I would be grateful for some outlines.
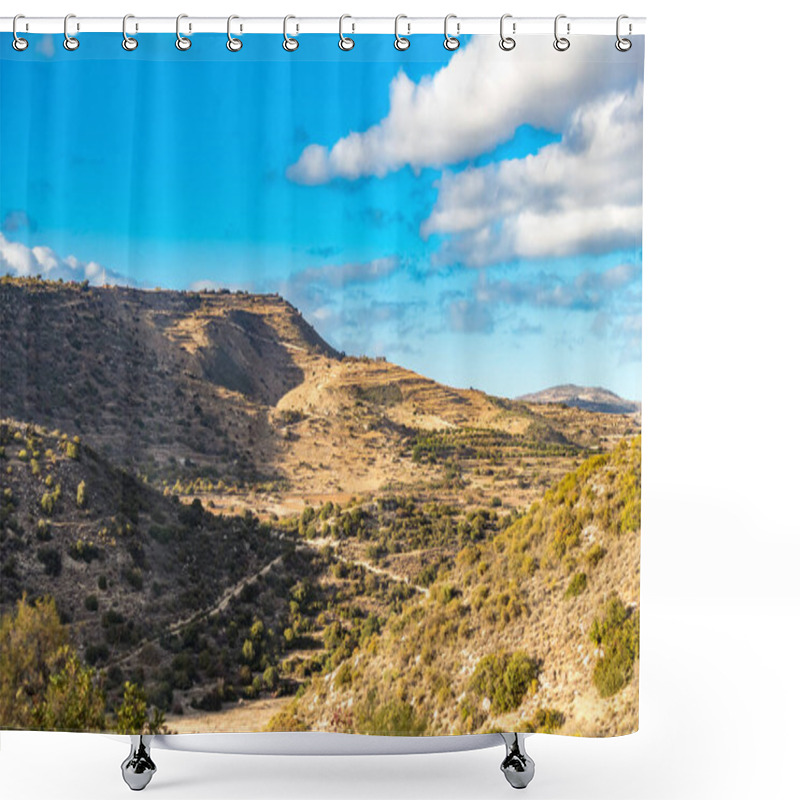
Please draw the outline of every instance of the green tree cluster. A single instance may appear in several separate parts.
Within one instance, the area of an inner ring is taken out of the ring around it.
[[[69,644],[66,630],[60,621],[53,598],[38,599],[32,606],[24,596],[18,601],[15,613],[4,615],[0,621],[0,727],[72,731],[104,730],[106,726],[104,693],[94,670],[83,665],[73,647]]]

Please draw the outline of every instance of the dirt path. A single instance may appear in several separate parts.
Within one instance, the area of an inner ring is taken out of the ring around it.
[[[214,604],[194,613],[190,617],[179,620],[171,624],[167,629],[167,633],[171,635],[178,634],[190,625],[198,621],[215,615],[225,610],[231,601],[241,593],[246,586],[259,578],[266,576],[276,565],[282,562],[283,555],[280,555],[256,572],[246,576],[232,586],[227,588]],[[153,637],[142,642],[134,649],[117,659],[109,661],[109,665],[116,664],[122,664],[136,656],[148,645],[158,641],[161,634],[157,637]]]
[[[219,599],[215,604],[197,612],[189,618],[172,624],[168,629],[169,633],[174,634],[179,632],[190,624],[200,619],[211,617],[225,610],[232,599],[238,596],[246,586],[256,580],[269,574],[273,567],[282,562],[283,555],[279,555],[256,573],[246,576],[223,592]]]
[[[331,547],[334,555],[338,560],[345,563],[357,565],[374,574],[389,578],[395,582],[404,583],[425,596],[429,596],[429,589],[418,585],[411,582],[408,577],[374,565],[369,562],[360,559],[343,556],[338,553],[339,542],[331,538],[318,538],[305,540],[306,544],[310,545],[319,551],[326,546]]]

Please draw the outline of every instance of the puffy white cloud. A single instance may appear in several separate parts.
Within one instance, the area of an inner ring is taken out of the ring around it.
[[[30,277],[38,275],[50,280],[82,281],[86,280],[95,285],[122,285],[131,283],[125,277],[94,262],[83,262],[72,255],[62,258],[49,247],[41,246],[29,247],[21,243],[8,240],[0,232],[0,274],[9,274],[19,277]]]
[[[385,118],[364,132],[353,132],[330,147],[319,144],[308,145],[286,174],[299,183],[320,184],[337,177],[353,179],[368,175],[382,176],[408,165],[416,170],[457,163],[493,149],[498,144],[511,138],[518,127],[525,124],[553,131],[563,131],[575,109],[597,97],[635,85],[641,70],[628,54],[617,52],[606,37],[586,37],[567,54],[556,52],[546,37],[520,37],[513,52],[500,51],[495,36],[474,36],[441,70],[414,83],[402,70],[390,84],[390,110]]]
[[[457,260],[474,267],[507,260],[610,251],[615,248],[636,247],[641,243],[642,211],[642,87],[640,83],[633,90],[613,94],[581,106],[572,115],[561,140],[525,157],[442,175],[435,207],[422,227],[422,235],[451,234],[438,258],[445,261]]]

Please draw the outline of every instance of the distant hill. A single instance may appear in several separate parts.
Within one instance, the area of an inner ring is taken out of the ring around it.
[[[624,399],[609,390],[599,387],[585,387],[572,384],[566,384],[557,386],[534,393],[526,394],[518,398],[519,401],[536,404],[559,404],[598,413],[617,414],[638,414],[641,410],[641,403]]]

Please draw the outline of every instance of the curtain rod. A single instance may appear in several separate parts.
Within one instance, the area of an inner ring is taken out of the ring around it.
[[[566,17],[561,18],[559,25],[571,35],[615,35],[617,22],[616,18]],[[449,27],[452,35],[495,34],[499,32],[500,19],[499,15],[495,17],[451,17]],[[122,32],[122,17],[85,17],[76,15],[69,20],[70,34]],[[395,17],[364,17],[348,16],[342,25],[346,33],[395,34]],[[513,35],[554,35],[554,17],[509,17],[506,21],[506,30]],[[237,34],[260,33],[282,34],[284,30],[284,17],[242,17],[235,18],[233,29]],[[307,33],[338,33],[340,29],[339,17],[296,17],[292,18],[289,29],[292,35]],[[176,33],[176,17],[140,17],[130,16],[127,23],[127,33]],[[17,24],[17,33],[46,34],[64,34],[64,17],[31,17],[19,17]],[[444,34],[444,17],[409,17],[399,19],[399,31],[401,35],[426,34]],[[194,33],[227,33],[228,17],[201,17],[186,15],[181,22],[182,35]],[[645,17],[631,17],[624,20],[624,35],[644,34]],[[0,32],[12,32],[13,17],[0,17]]]

